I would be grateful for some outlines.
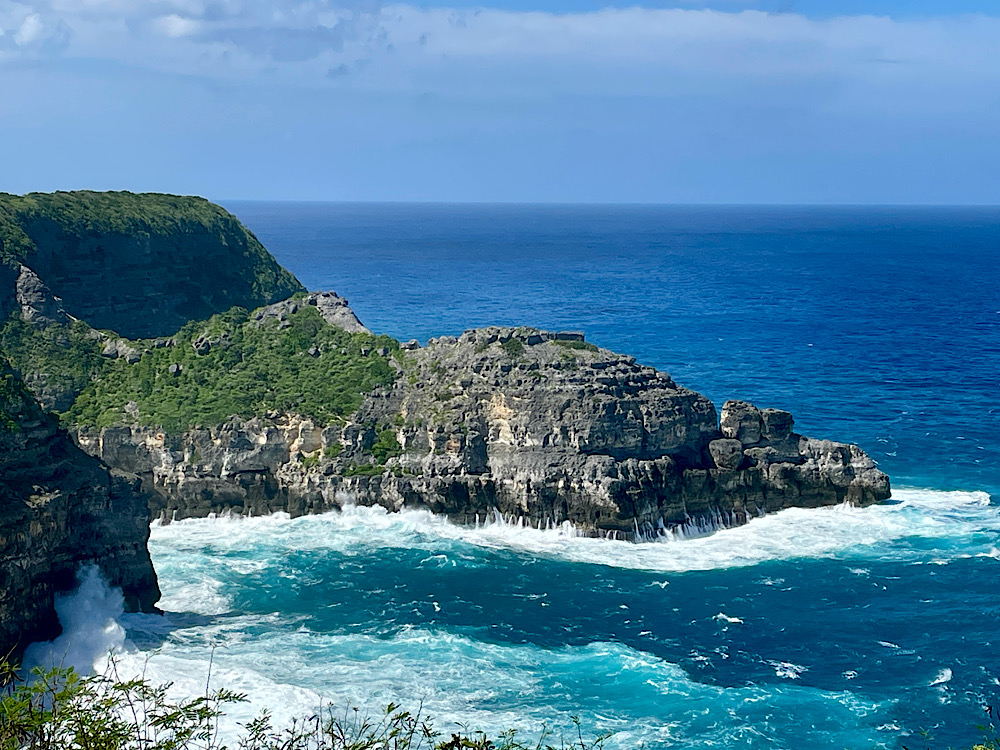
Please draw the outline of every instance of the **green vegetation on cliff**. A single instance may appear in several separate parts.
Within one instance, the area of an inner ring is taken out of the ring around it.
[[[0,329],[0,350],[14,362],[20,371],[31,377],[36,396],[46,407],[58,411],[66,411],[75,396],[110,366],[109,360],[101,356],[102,345],[94,330],[81,321],[74,321],[68,324],[54,323],[42,326],[27,323],[18,315],[13,315]]]
[[[29,407],[33,406],[31,398],[23,383],[10,368],[0,351],[0,435],[12,433],[20,428],[20,423]]]
[[[377,352],[397,350],[399,344],[390,337],[348,333],[327,323],[315,307],[305,304],[284,319],[268,316],[259,321],[239,307],[205,321],[189,323],[168,341],[134,343],[143,354],[135,365],[120,358],[83,390],[64,418],[76,425],[103,427],[132,421],[173,431],[222,423],[232,416],[249,417],[266,416],[269,411],[299,414],[324,425],[353,413],[373,388],[391,384],[396,374],[387,357]]]
[[[305,289],[231,213],[203,198],[157,194],[107,193],[81,191],[18,196],[0,193],[0,261],[10,264],[22,262],[38,274],[55,294],[63,299],[67,312],[99,329],[110,329],[130,337],[165,336],[191,319],[204,319],[235,306],[251,308],[284,299]]]

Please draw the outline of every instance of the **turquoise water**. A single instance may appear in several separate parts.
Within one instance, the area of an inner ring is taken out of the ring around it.
[[[368,508],[304,519],[195,520],[154,528],[151,546],[164,594],[165,618],[124,618],[137,651],[125,659],[195,694],[201,691],[211,657],[214,683],[248,691],[252,700],[233,721],[269,705],[281,718],[311,711],[323,700],[376,707],[391,700],[423,707],[441,723],[567,732],[577,714],[588,731],[614,731],[609,747],[944,747],[974,742],[983,704],[999,698],[1000,518],[1000,415],[996,402],[1000,355],[1000,211],[993,209],[817,209],[374,206],[235,204],[231,207],[308,287],[336,289],[374,331],[421,339],[493,322],[585,330],[590,340],[637,356],[718,401],[736,396],[793,411],[802,433],[858,441],[894,477],[894,500],[883,507],[785,511],[708,537],[635,545],[499,525],[463,529],[415,510],[394,516]]]

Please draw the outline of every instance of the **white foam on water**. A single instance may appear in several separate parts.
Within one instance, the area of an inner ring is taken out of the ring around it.
[[[808,668],[788,662],[770,661],[769,664],[774,667],[776,676],[780,678],[798,680]]]
[[[949,668],[943,668],[929,684],[930,687],[939,686],[943,685],[951,681],[953,676],[953,671]]]
[[[200,581],[171,586],[165,591],[158,605],[163,611],[186,612],[208,615],[216,615],[228,613],[232,610],[232,597],[222,593],[222,586],[221,581],[210,579]]]
[[[34,643],[26,650],[22,664],[28,670],[38,667],[45,670],[61,667],[72,668],[81,673],[89,674],[112,652],[123,652],[134,649],[126,640],[126,632],[119,623],[124,611],[124,599],[120,589],[109,587],[97,567],[90,565],[80,569],[77,576],[78,586],[73,592],[55,596],[55,607],[63,632],[51,642]]]
[[[186,638],[168,641],[157,653],[119,656],[119,673],[141,673],[154,682],[173,681],[172,693],[178,697],[203,694],[211,660],[211,686],[246,692],[250,702],[228,708],[223,736],[232,738],[262,707],[272,709],[279,724],[313,712],[328,702],[343,711],[354,705],[374,713],[391,701],[431,716],[437,729],[448,732],[465,725],[497,733],[511,727],[535,737],[544,725],[570,740],[574,714],[581,714],[585,733],[615,732],[608,750],[677,743],[683,746],[722,747],[734,744],[748,732],[765,732],[775,715],[807,727],[818,713],[846,726],[838,741],[870,736],[871,719],[882,710],[879,704],[845,693],[834,693],[802,687],[722,688],[695,682],[680,667],[615,642],[554,649],[483,642],[450,633],[411,628],[389,638],[360,634],[327,634],[286,629],[271,630],[252,641],[223,642],[214,649]],[[622,715],[622,695],[628,695],[628,715]]]
[[[189,520],[152,528],[151,548],[164,592],[164,609],[199,615],[126,620],[160,645],[158,650],[120,655],[119,670],[143,671],[152,681],[173,682],[176,697],[202,695],[211,660],[213,685],[247,692],[250,703],[231,707],[225,730],[233,734],[262,708],[272,709],[279,724],[316,711],[321,704],[356,705],[375,711],[392,700],[411,708],[422,705],[444,732],[459,722],[495,732],[512,726],[536,733],[544,723],[566,732],[579,713],[588,732],[615,731],[609,749],[673,745],[695,747],[768,746],[787,736],[790,723],[812,736],[802,741],[809,746],[869,746],[886,717],[882,706],[849,693],[825,692],[802,686],[804,667],[788,662],[771,662],[780,684],[745,688],[721,688],[696,682],[677,666],[620,644],[595,643],[552,650],[532,646],[489,643],[450,633],[413,629],[386,638],[364,633],[314,633],[279,615],[240,615],[232,593],[222,585],[221,566],[242,572],[268,571],[296,586],[295,553],[334,552],[348,559],[387,549],[418,549],[414,564],[437,568],[490,565],[488,550],[573,562],[670,573],[749,566],[775,560],[834,558],[857,560],[857,575],[866,575],[865,560],[945,561],[998,548],[1000,520],[986,493],[896,490],[894,504],[860,508],[789,509],[707,536],[639,544],[579,537],[571,527],[543,530],[494,521],[475,527],[458,526],[424,511],[389,513],[380,508],[348,507],[342,512],[292,519],[286,516]],[[738,620],[721,611],[717,619],[726,627]],[[662,578],[649,585],[669,586]]]
[[[325,550],[347,555],[361,554],[378,547],[428,550],[427,565],[448,566],[472,548],[509,550],[581,563],[666,572],[721,569],[796,558],[865,557],[892,557],[941,562],[978,552],[986,555],[995,547],[1000,528],[1000,516],[985,492],[895,490],[895,503],[861,508],[845,505],[814,509],[793,508],[751,520],[748,524],[700,537],[641,543],[578,537],[573,530],[564,528],[542,530],[495,520],[476,527],[457,525],[426,511],[410,510],[392,514],[379,507],[347,507],[343,511],[292,519],[283,514],[253,518],[192,519],[154,528],[151,543],[155,551],[209,551],[217,553]],[[475,564],[474,555],[466,554],[464,564]],[[914,545],[898,544],[909,539]]]
[[[743,620],[737,617],[733,617],[729,616],[724,613],[720,612],[714,618],[715,620],[732,624],[739,624],[743,623]]]

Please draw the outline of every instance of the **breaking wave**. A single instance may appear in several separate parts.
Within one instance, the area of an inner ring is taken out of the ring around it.
[[[579,536],[569,525],[541,530],[493,519],[475,526],[459,526],[426,511],[410,510],[392,514],[379,507],[347,507],[343,511],[293,519],[284,514],[253,518],[192,519],[154,528],[151,543],[156,548],[177,550],[210,548],[216,550],[281,548],[287,550],[329,549],[345,554],[375,547],[396,547],[437,552],[461,546],[510,550],[574,562],[643,570],[677,572],[748,566],[775,560],[845,556],[936,560],[958,555],[993,554],[1000,517],[986,492],[895,490],[893,503],[860,508],[844,505],[815,509],[794,508],[750,520],[747,524],[692,538],[671,538],[643,544]]]

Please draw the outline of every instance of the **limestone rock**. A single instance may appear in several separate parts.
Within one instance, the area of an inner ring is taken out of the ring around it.
[[[360,321],[348,305],[348,301],[333,292],[317,292],[309,294],[303,298],[283,300],[263,308],[255,313],[254,320],[261,324],[269,320],[278,319],[280,328],[286,322],[288,317],[298,311],[300,305],[308,305],[316,307],[322,316],[329,324],[343,329],[351,333],[372,333]]]
[[[721,414],[720,428],[724,437],[738,440],[745,445],[754,445],[760,441],[762,433],[762,420],[760,410],[754,405],[744,401],[731,400],[725,402]]]
[[[130,364],[135,364],[140,360],[141,356],[140,352],[126,340],[120,339],[107,339],[102,351],[102,356],[112,359],[124,359]]]
[[[743,449],[743,445],[739,440],[733,439],[725,438],[710,442],[708,448],[716,467],[720,469],[733,471],[739,468],[743,460],[744,454]]]
[[[771,408],[761,410],[762,424],[762,438],[767,441],[774,442],[782,441],[788,439],[792,434],[794,423],[793,417],[789,412]]]
[[[69,323],[71,318],[64,310],[61,299],[55,297],[34,271],[22,264],[19,269],[15,290],[17,302],[20,307],[22,318],[27,322],[47,325],[53,323]]]
[[[721,430],[714,406],[703,396],[675,384],[668,374],[637,364],[634,359],[592,346],[575,334],[557,334],[536,329],[492,327],[433,340],[424,348],[404,350],[397,363],[403,373],[391,388],[374,390],[346,424],[321,427],[296,415],[270,414],[266,420],[233,420],[221,425],[170,436],[138,425],[77,434],[80,445],[109,464],[142,475],[154,492],[153,509],[164,520],[217,513],[320,512],[352,503],[398,509],[417,506],[469,523],[496,513],[540,527],[570,521],[584,533],[648,539],[679,525],[709,526],[740,524],[761,513],[847,502],[866,505],[889,497],[888,479],[858,447],[802,438],[792,432],[790,414],[727,401]]]
[[[743,451],[744,455],[756,466],[765,468],[778,460],[778,451],[772,447],[769,446],[765,447],[757,447],[749,448]]]

